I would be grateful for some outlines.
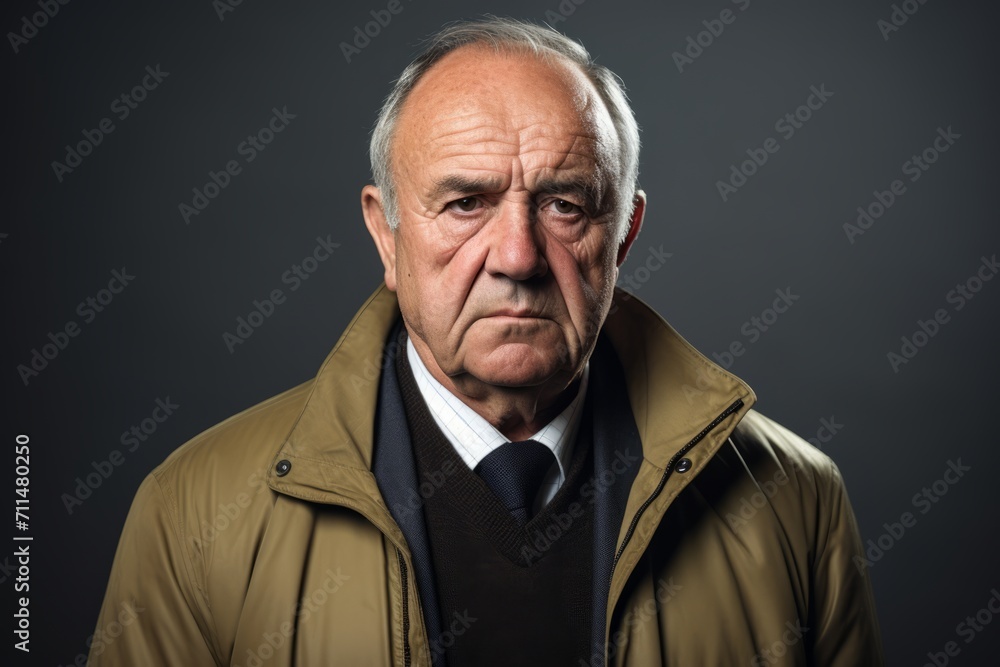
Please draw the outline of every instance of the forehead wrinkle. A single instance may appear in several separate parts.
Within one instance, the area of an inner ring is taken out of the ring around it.
[[[519,147],[518,136],[495,125],[480,125],[475,127],[450,130],[427,138],[417,150],[425,152],[431,161],[451,158],[465,155],[472,156],[479,154],[495,155],[500,154],[504,155],[517,154]]]
[[[581,139],[593,146],[591,153],[596,152],[602,142],[594,132],[600,126],[592,119],[582,118],[579,110],[575,108],[568,112],[545,112],[543,119],[538,112],[518,112],[493,103],[487,99],[481,101],[489,108],[468,113],[457,113],[434,122],[424,135],[426,139],[422,143],[432,150],[436,145],[451,146],[462,145],[463,150],[474,150],[477,146],[490,152],[507,147],[515,147],[514,154],[526,152],[517,150],[521,146],[557,152],[567,150],[558,144],[569,144],[570,148],[581,145]]]
[[[448,140],[457,135],[483,135],[500,136],[512,134],[508,123],[499,122],[503,116],[480,111],[470,113],[450,115],[424,124],[429,126],[426,130],[425,135],[428,141],[439,141]]]
[[[526,144],[521,152],[523,156],[539,153],[548,154],[557,158],[560,164],[567,162],[574,158],[580,158],[585,161],[598,162],[598,157],[595,151],[588,146],[588,140],[575,137],[564,142],[564,146],[556,147],[545,145],[546,139],[541,138],[537,140],[524,142]]]
[[[546,152],[550,159],[542,161],[541,165],[531,167],[528,171],[531,175],[532,180],[560,178],[559,172],[568,172],[573,174],[572,179],[591,179],[598,188],[601,184],[602,176],[600,156],[596,154],[597,142],[593,137],[587,135],[573,134],[567,138],[569,146],[558,151],[552,151],[547,148],[529,149],[525,151],[526,154],[536,151]]]
[[[560,154],[559,166],[571,161],[571,157],[578,157],[598,165],[604,170],[607,165],[614,162],[613,148],[608,145],[608,138],[601,133],[602,123],[593,115],[598,112],[590,103],[592,95],[584,94],[587,103],[573,113],[562,115],[559,120],[569,121],[562,127],[545,123],[536,123],[521,129],[520,134],[522,143],[527,148],[523,153],[528,153],[531,149],[548,151]],[[547,145],[552,140],[566,139],[557,149]]]
[[[460,49],[434,66],[416,86],[404,106],[399,129],[409,135],[406,150],[396,153],[417,182],[423,181],[420,191],[429,192],[433,181],[454,173],[501,175],[509,186],[527,187],[541,175],[557,169],[564,178],[572,171],[592,181],[602,192],[613,186],[618,136],[603,102],[583,73],[569,63],[540,63],[528,55],[522,77],[506,65],[521,58],[501,57],[499,67],[493,67],[496,55],[480,52],[472,59],[473,52]],[[544,100],[553,94],[552,104]]]
[[[617,161],[620,150],[620,143],[617,131],[603,102],[592,88],[588,86],[574,87],[574,111],[573,115],[574,126],[571,131],[575,147],[582,141],[588,142],[587,148],[582,149],[585,157],[592,160],[598,165],[601,175],[611,183],[615,181],[613,174],[617,173]],[[572,147],[567,153],[573,153]]]

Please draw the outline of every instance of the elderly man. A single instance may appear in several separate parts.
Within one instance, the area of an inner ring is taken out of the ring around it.
[[[654,311],[614,287],[622,264],[642,225],[646,195],[637,188],[638,130],[619,82],[578,44],[548,28],[492,18],[444,28],[396,82],[373,132],[371,155],[375,184],[362,189],[362,212],[384,267],[384,281],[353,319],[315,378],[213,427],[173,453],[140,486],[121,538],[91,654],[91,665],[452,665],[881,665],[878,627],[858,532],[838,470],[827,457],[752,409],[753,391],[691,348]]]

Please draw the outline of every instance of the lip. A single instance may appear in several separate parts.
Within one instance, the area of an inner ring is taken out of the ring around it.
[[[503,309],[505,310],[496,311],[486,316],[489,317],[502,317],[525,318],[537,318],[539,315],[528,310]]]

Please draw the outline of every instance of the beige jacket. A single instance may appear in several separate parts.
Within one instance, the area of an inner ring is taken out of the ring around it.
[[[172,453],[139,487],[122,533],[90,653],[90,667],[127,666],[430,666],[431,652],[474,627],[474,619],[446,619],[442,637],[428,638],[407,544],[380,495],[371,469],[374,419],[384,342],[399,312],[394,294],[381,286],[357,313],[313,380],[286,391],[207,430]],[[645,304],[620,292],[604,328],[620,358],[644,452],[620,531],[606,614],[608,664],[620,666],[825,665],[852,667],[882,664],[879,631],[857,526],[838,469],[826,455],[750,408],[756,399],[750,388],[697,352]]]

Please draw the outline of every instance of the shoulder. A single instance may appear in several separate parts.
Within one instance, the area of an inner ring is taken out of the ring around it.
[[[267,470],[302,410],[313,383],[309,381],[274,396],[234,415],[192,438],[174,451],[147,476],[133,502],[132,514],[149,519],[156,517],[172,525],[171,533],[184,544],[190,558],[211,562],[213,553],[221,549],[228,551],[232,541],[243,539],[263,529],[273,508],[275,494],[267,485]],[[228,530],[238,524],[239,530]]]
[[[825,453],[782,425],[752,409],[731,434],[731,446],[719,450],[721,462],[742,470],[749,484],[740,486],[753,507],[769,505],[784,530],[797,532],[811,544],[813,549],[821,550],[830,535],[851,511],[842,475],[835,462]]]
[[[313,382],[309,382],[283,392],[229,418],[198,435],[179,447],[145,477],[135,494],[119,542],[102,613],[117,613],[118,605],[130,600],[152,614],[147,630],[150,656],[163,649],[155,637],[159,627],[195,638],[189,650],[198,651],[204,636],[206,656],[198,665],[225,655],[224,646],[238,620],[227,601],[241,599],[257,553],[255,548],[269,522],[277,495],[267,486],[265,472],[295,422]],[[116,645],[116,650],[145,650],[144,635],[135,634],[130,645]],[[190,611],[171,615],[166,610],[186,609]]]
[[[175,450],[150,473],[162,486],[175,489],[180,485],[195,487],[207,483],[218,489],[245,481],[249,473],[256,472],[263,476],[273,457],[289,433],[301,411],[313,384],[312,379],[267,399],[232,416],[195,436]]]
[[[734,430],[731,437],[734,448],[753,473],[782,472],[798,483],[812,487],[826,487],[842,484],[839,469],[830,457],[798,435],[775,421],[754,410],[750,410]]]

